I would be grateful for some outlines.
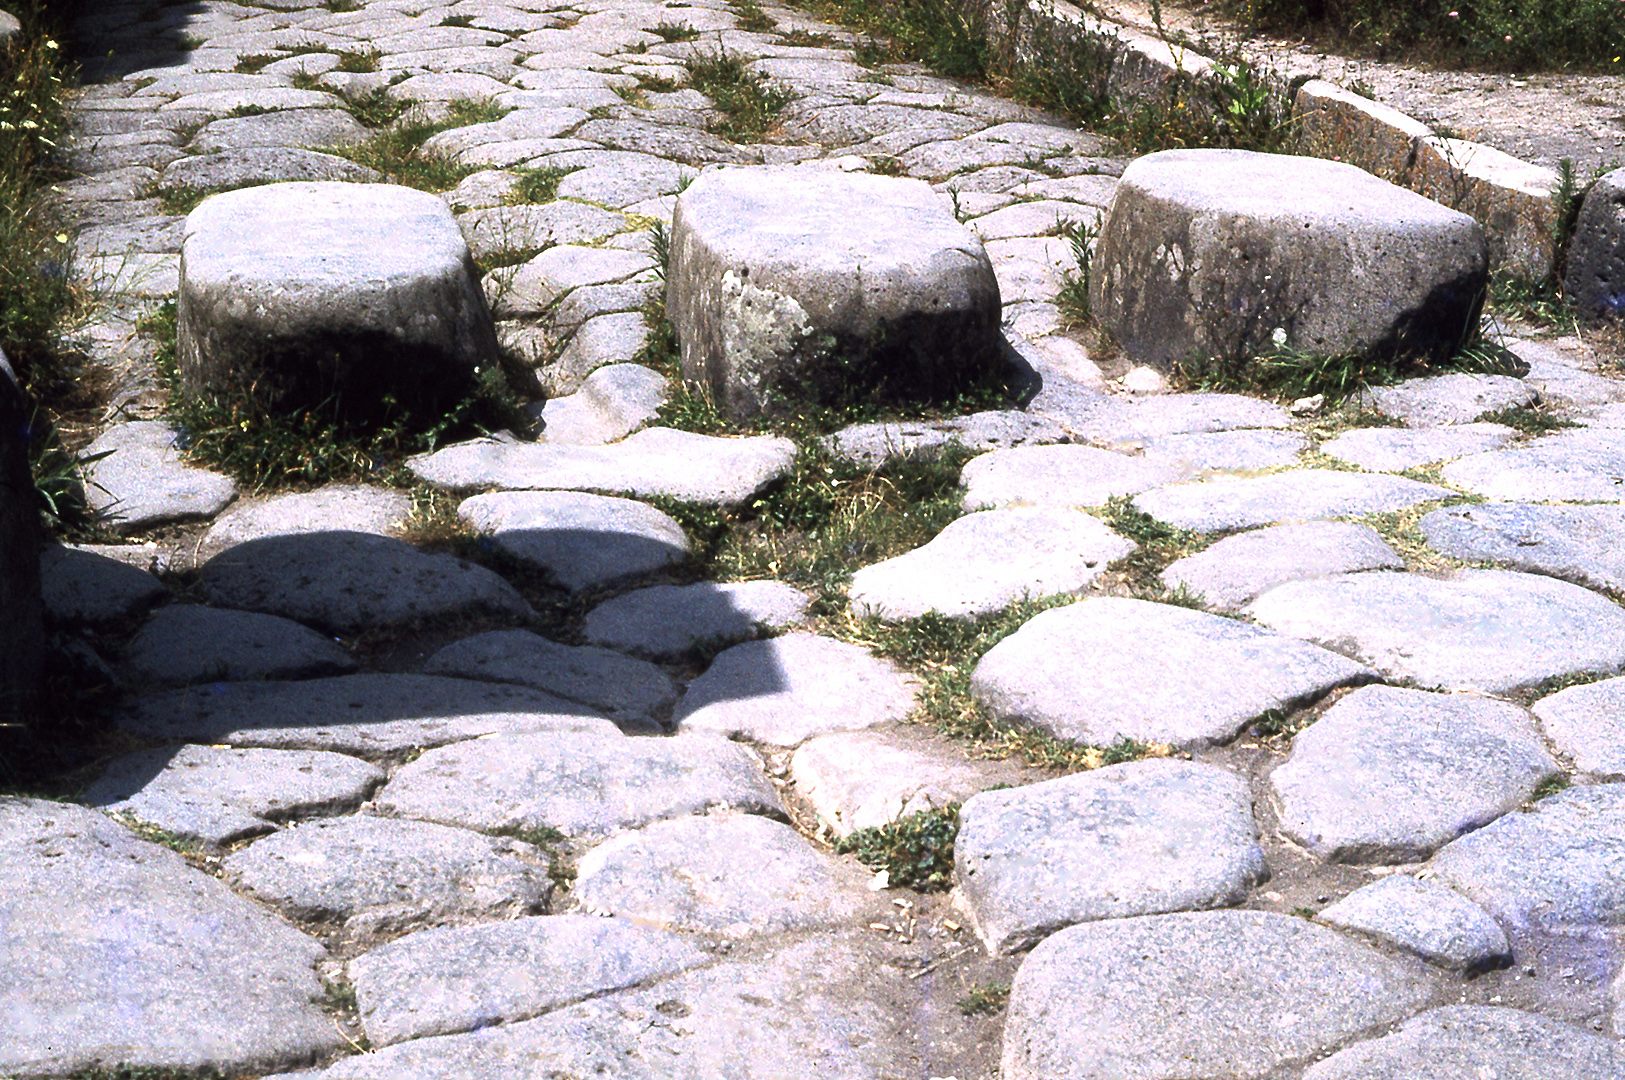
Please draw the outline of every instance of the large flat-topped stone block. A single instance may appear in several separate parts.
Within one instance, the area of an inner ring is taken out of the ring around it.
[[[980,240],[955,220],[946,202],[922,181],[790,167],[725,169],[705,174],[678,198],[673,224],[668,306],[681,344],[684,377],[706,383],[727,412],[738,417],[781,411],[797,401],[832,401],[844,394],[914,399],[951,395],[999,363],[1000,292],[992,266]]]
[[[395,185],[312,182],[276,184],[227,192],[208,198],[187,218],[178,303],[178,363],[184,387],[198,393],[249,392],[270,408],[307,407],[336,396],[340,406],[360,416],[383,411],[386,397],[415,412],[438,412],[469,391],[478,368],[497,359],[495,330],[465,240],[443,199]]]
[[[1140,157],[1125,170],[1098,240],[1091,282],[1091,310],[1133,358],[1161,366],[1219,358],[1241,358],[1272,350],[1274,331],[1284,329],[1286,346],[1313,353],[1362,352],[1448,356],[1474,327],[1488,269],[1483,229],[1471,218],[1340,162],[1230,150],[1175,150]]]

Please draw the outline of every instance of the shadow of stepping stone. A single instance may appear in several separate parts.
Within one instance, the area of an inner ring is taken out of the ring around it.
[[[545,572],[567,589],[577,591],[656,571],[682,561],[690,554],[690,542],[677,521],[666,513],[636,500],[573,492],[550,491],[493,492],[468,498],[458,506],[459,519],[490,537],[490,543],[509,556]]]
[[[1625,678],[1616,678],[1568,688],[1540,699],[1531,709],[1555,747],[1581,770],[1611,780],[1625,779]]]
[[[629,592],[599,605],[586,615],[583,634],[588,642],[656,660],[678,660],[701,648],[729,645],[758,636],[763,631],[794,625],[803,621],[811,597],[780,581],[751,581],[730,583],[699,583],[687,586],[661,585]]]
[[[1347,1047],[1305,1070],[1302,1080],[1454,1080],[1461,1077],[1539,1077],[1548,1080],[1609,1080],[1625,1070],[1625,1054],[1617,1042],[1551,1018],[1510,1008],[1479,1005],[1455,1005],[1429,1010],[1403,1023],[1396,1032]]]
[[[1352,516],[1399,510],[1426,502],[1457,497],[1458,493],[1448,488],[1384,474],[1357,473],[1323,469],[1301,469],[1258,477],[1213,479],[1164,487],[1138,495],[1133,501],[1134,508],[1172,526],[1203,532],[1243,529],[1283,522],[1337,516]]]
[[[1368,933],[1449,970],[1478,971],[1510,963],[1513,956],[1505,934],[1485,910],[1449,888],[1403,874],[1396,874],[1355,890],[1342,900],[1319,911],[1317,920],[1338,928]]]
[[[1418,524],[1430,547],[1454,558],[1488,561],[1516,570],[1547,574],[1597,589],[1625,590],[1625,505],[1556,506],[1515,503],[1487,503],[1441,509],[1425,516]]]
[[[128,644],[124,665],[138,685],[169,686],[204,682],[267,679],[290,679],[349,674],[358,664],[338,643],[296,622],[271,615],[177,603],[159,610]]]
[[[151,573],[103,554],[89,546],[50,545],[40,554],[40,590],[46,615],[52,622],[73,625],[103,626],[134,618],[168,595],[169,589]]]
[[[1257,529],[1219,540],[1206,549],[1171,563],[1161,574],[1163,583],[1174,590],[1181,587],[1202,598],[1203,606],[1218,612],[1237,612],[1251,600],[1275,586],[1290,581],[1372,569],[1404,569],[1404,561],[1368,526],[1333,521],[1312,521]]]

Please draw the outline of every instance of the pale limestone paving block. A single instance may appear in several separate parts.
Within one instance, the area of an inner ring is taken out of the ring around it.
[[[966,490],[961,504],[966,511],[1016,506],[1071,507],[1097,507],[1116,495],[1133,495],[1180,479],[1187,474],[1171,465],[1089,446],[1073,445],[1019,446],[980,455],[967,463],[961,473],[961,484]]]
[[[524,252],[560,244],[571,245],[600,240],[624,230],[628,224],[625,215],[576,202],[557,201],[539,205],[493,206],[459,215],[458,223],[473,255],[480,260],[499,254]]]
[[[1475,374],[1459,372],[1405,381],[1393,386],[1374,386],[1363,392],[1359,398],[1361,405],[1413,428],[1430,428],[1474,422],[1487,413],[1532,406],[1541,400],[1538,392],[1521,380],[1510,376]]]
[[[144,253],[179,254],[184,233],[184,218],[166,215],[141,216],[129,220],[81,228],[74,240],[75,256],[107,256]],[[94,281],[99,275],[93,272],[88,275]]]
[[[486,100],[511,88],[487,75],[467,72],[425,72],[392,84],[386,92],[391,99],[413,102],[447,102],[457,100]]]
[[[1512,960],[1512,951],[1501,928],[1482,908],[1444,886],[1396,873],[1361,888],[1317,913],[1316,919],[1334,927],[1367,933],[1447,969],[1474,971],[1504,965]]]
[[[966,116],[896,104],[870,102],[862,105],[807,107],[792,103],[782,114],[782,127],[786,134],[831,146],[848,147],[894,133],[910,131],[928,127],[939,132],[932,138],[943,139],[965,134],[985,126],[982,122]]]
[[[507,90],[494,96],[492,102],[499,107],[519,110],[561,108],[587,110],[589,114],[595,109],[624,107],[627,101],[618,94],[602,87],[553,87],[540,89]],[[516,84],[523,85],[530,79],[515,79]]]
[[[1333,862],[1397,864],[1423,860],[1442,845],[1518,808],[1545,781],[1561,774],[1556,762],[1547,754],[1526,712],[1518,706],[1472,695],[1445,695],[1391,687],[1364,687],[1347,696],[1294,738],[1290,759],[1270,773],[1270,789],[1278,803],[1281,830],[1318,857]]]
[[[237,485],[227,476],[186,465],[176,445],[179,435],[161,421],[134,421],[110,426],[81,453],[81,460],[107,452],[107,456],[84,466],[86,495],[91,508],[117,532],[126,533],[157,525],[207,519],[222,511],[237,495]]]
[[[466,211],[506,206],[520,180],[519,174],[510,171],[494,169],[484,169],[462,179],[453,190],[443,196],[453,211],[459,215],[459,223],[468,239],[469,221]]]
[[[1446,482],[1493,500],[1516,501],[1620,502],[1625,496],[1625,429],[1590,427],[1537,438],[1522,446],[1470,456],[1443,466],[1442,474]]]
[[[580,165],[579,169],[561,180],[558,187],[558,196],[622,209],[652,198],[676,193],[683,183],[696,175],[694,168],[648,155],[605,150],[563,152],[532,160],[532,164],[566,167]]]
[[[1457,493],[1449,488],[1385,474],[1358,473],[1327,469],[1300,469],[1257,477],[1219,478],[1162,487],[1136,495],[1133,507],[1175,527],[1203,532],[1221,531],[1326,517],[1362,515],[1403,509],[1427,502],[1456,497]]]
[[[242,749],[186,744],[179,747],[144,750],[115,759],[79,796],[81,802],[115,815],[125,815],[185,839],[214,847],[275,831],[277,821],[352,811],[386,779],[382,769],[353,757],[321,751]]]
[[[1587,427],[1610,428],[1625,428],[1625,403],[1613,403],[1599,408],[1583,421]]]
[[[1383,428],[1362,428],[1348,431],[1322,444],[1319,450],[1330,456],[1368,470],[1394,472],[1499,449],[1516,435],[1516,431],[1504,425],[1488,423],[1465,423],[1447,426],[1409,429]]]
[[[635,152],[695,166],[712,163],[747,164],[760,161],[759,156],[704,131],[693,128],[634,120],[605,118],[588,120],[571,132],[575,137],[598,143],[612,150]]]
[[[1418,524],[1430,547],[1457,558],[1488,561],[1510,569],[1547,574],[1593,588],[1625,592],[1625,505],[1553,506],[1516,503],[1485,503],[1441,509],[1425,516]]]
[[[1118,765],[1006,791],[986,792],[969,798],[960,810],[960,828],[954,849],[955,878],[982,942],[993,955],[1015,953],[1070,925],[1094,920],[1239,905],[1252,887],[1269,877],[1246,785],[1236,775],[1215,766],[1171,760],[1148,760]]]
[[[1069,242],[1058,238],[1011,238],[986,242],[985,249],[993,267],[1002,303],[1009,304],[1023,301],[1051,302],[1062,289],[1066,275],[1076,271],[1076,261]]]
[[[175,296],[179,286],[180,257],[170,252],[125,252],[111,255],[79,255],[73,263],[74,277],[92,291],[135,299],[166,299]]]
[[[1223,911],[1156,915],[1075,925],[1036,946],[1013,980],[1005,1024],[1001,1076],[1007,1080],[1093,1080],[1106,1076],[1151,1080],[1181,1080],[1263,1076],[1280,1067],[1309,1060],[1364,1032],[1375,1031],[1416,1011],[1433,997],[1432,981],[1414,967],[1391,960],[1338,933],[1297,918],[1267,912]]]
[[[235,545],[263,537],[342,531],[392,536],[402,532],[413,514],[411,496],[400,490],[353,485],[329,485],[315,490],[241,500],[215,520],[202,539],[199,551],[206,558]]]
[[[356,661],[336,642],[296,622],[271,615],[177,603],[160,609],[137,633],[126,648],[125,665],[135,683],[150,687],[183,685],[205,682],[269,679],[293,679],[347,674],[357,669]]]
[[[1013,410],[998,410],[945,420],[904,421],[855,424],[824,437],[821,442],[831,452],[844,460],[871,467],[878,466],[890,459],[915,454],[938,454],[948,446],[959,446],[975,453],[1022,446],[1066,441],[1068,435],[1062,426],[1051,419]]]
[[[1354,1044],[1307,1068],[1302,1080],[1454,1080],[1468,1076],[1492,1080],[1610,1080],[1625,1071],[1625,1053],[1618,1042],[1576,1026],[1513,1008],[1478,1005],[1453,1005],[1430,1010],[1408,1020],[1393,1034]]]
[[[681,731],[708,732],[778,746],[795,746],[818,734],[859,729],[905,718],[914,707],[918,681],[889,661],[875,657],[861,647],[812,634],[796,632],[774,638],[735,645],[719,654],[703,674],[691,682],[672,719]]]
[[[1619,672],[1625,665],[1625,610],[1584,588],[1545,577],[1500,570],[1462,570],[1442,579],[1380,570],[1283,584],[1258,597],[1245,611],[1261,624],[1291,635],[1326,644],[1361,660],[1392,678],[1409,679],[1424,687],[1501,693],[1560,675]]]
[[[1370,669],[1323,649],[1232,619],[1178,607],[1122,598],[1095,598],[1039,614],[987,652],[972,673],[972,694],[1000,719],[1034,726],[1059,738],[1105,747],[1123,738],[1193,747],[1225,743],[1263,713],[1311,700],[1334,688],[1371,679]]]
[[[1612,780],[1625,779],[1625,678],[1614,678],[1562,690],[1541,699],[1532,706],[1532,711],[1552,744],[1582,771]]]
[[[1578,347],[1578,339],[1568,338],[1555,342],[1513,339],[1505,341],[1505,347],[1530,368],[1523,381],[1538,391],[1543,405],[1561,413],[1577,409],[1585,409],[1620,401],[1625,395],[1625,382],[1597,371],[1606,371],[1586,350]]]
[[[46,618],[55,623],[73,625],[103,625],[120,622],[139,615],[170,594],[168,588],[150,573],[139,567],[126,564],[101,551],[109,545],[53,545],[45,547],[39,557],[39,588]]]
[[[803,622],[811,597],[780,581],[750,581],[730,583],[703,582],[687,586],[663,585],[632,591],[599,605],[586,615],[583,631],[588,642],[656,660],[676,660],[704,645],[729,645],[758,636],[762,629],[786,628]]]
[[[1160,574],[1165,585],[1201,596],[1204,607],[1221,612],[1237,612],[1259,595],[1280,584],[1290,581],[1365,570],[1405,568],[1403,560],[1370,526],[1330,521],[1313,521],[1262,528],[1227,537],[1201,551],[1173,562]]]
[[[549,399],[540,413],[544,428],[537,441],[546,443],[572,445],[599,445],[617,441],[656,418],[660,409],[669,400],[670,382],[664,375],[637,364],[613,363],[598,368],[589,375],[574,394]]]
[[[673,680],[655,665],[597,646],[572,646],[553,642],[526,630],[497,630],[469,637],[442,648],[423,663],[423,673],[526,685],[587,705],[626,725],[667,717],[680,692]]]
[[[209,90],[192,93],[184,93],[156,107],[158,112],[201,112],[220,116],[224,116],[239,108],[254,107],[265,109],[344,108],[344,102],[332,94],[319,91],[300,90],[289,87],[262,84],[251,87]]]
[[[546,573],[571,591],[610,583],[668,567],[687,558],[690,542],[675,518],[637,500],[573,492],[508,491],[487,493],[465,500],[458,506],[458,518],[485,535],[501,552]]]
[[[856,615],[872,614],[891,620],[914,618],[933,611],[952,617],[972,617],[999,610],[1021,599],[1076,592],[1104,572],[1109,564],[1135,550],[1137,545],[1115,533],[1096,518],[1076,510],[1045,507],[1025,507],[975,512],[952,522],[923,547],[855,571],[849,591],[851,607]]]
[[[1148,437],[1142,441],[1143,457],[1151,461],[1169,464],[1184,475],[1202,475],[1214,472],[1256,472],[1293,464],[1308,444],[1308,437],[1300,433],[1268,430],[1235,429],[1230,431],[1190,433]]]
[[[1249,429],[1276,429],[1290,427],[1292,417],[1279,405],[1240,395],[1211,393],[1162,394],[1139,398],[1110,397],[1101,399],[1079,422],[1068,424],[1076,437],[1109,446],[1135,443],[1161,436]]]
[[[562,138],[524,138],[485,143],[467,149],[457,155],[458,164],[468,167],[482,167],[504,169],[529,164],[539,164],[544,157],[578,151],[595,150],[594,144],[581,140]]]

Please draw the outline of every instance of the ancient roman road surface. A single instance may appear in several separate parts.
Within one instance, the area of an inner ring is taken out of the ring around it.
[[[50,551],[43,570],[51,617],[118,669],[128,749],[69,803],[0,799],[0,1075],[61,1076],[124,1064],[312,1077],[1280,1078],[1619,1078],[1625,1007],[1625,378],[1575,337],[1509,337],[1527,377],[1450,375],[1379,390],[1356,425],[1241,396],[1168,393],[1152,372],[1091,360],[1054,302],[1073,257],[1059,227],[1096,218],[1125,162],[1101,141],[1003,99],[907,67],[863,66],[845,32],[787,8],[628,0],[259,0],[258,4],[109,0],[91,12],[65,199],[78,225],[76,273],[108,298],[84,345],[113,378],[95,489],[128,542]],[[692,541],[650,498],[735,503],[788,468],[795,448],[782,438],[725,439],[647,426],[669,386],[634,359],[655,280],[650,231],[701,167],[799,161],[928,179],[984,240],[998,273],[1010,340],[1043,381],[1024,409],[840,433],[835,451],[864,460],[953,439],[977,451],[962,473],[965,514],[920,550],[855,571],[850,602],[888,618],[997,611],[1027,593],[1081,597],[1036,616],[977,660],[971,690],[995,715],[1097,746],[1130,736],[1169,754],[1064,776],[972,755],[917,718],[918,677],[807,620],[808,596],[778,581],[669,584]],[[468,494],[458,512],[515,566],[600,597],[569,644],[534,634],[528,600],[499,574],[403,542],[408,493],[361,486],[257,498],[180,458],[139,318],[176,288],[184,220],[163,210],[186,192],[289,179],[380,179],[327,149],[367,139],[354,107],[375,90],[455,119],[428,149],[474,170],[444,195],[482,259],[505,344],[540,361],[549,396],[543,443],[479,440],[412,463],[424,484]],[[829,837],[962,800],[952,895],[889,888]],[[768,143],[712,135],[716,104],[688,84],[687,59],[727,53],[791,96]],[[1120,495],[1155,520],[1220,540],[1166,568],[1167,603],[1128,597],[1107,568],[1134,549],[1098,512]],[[378,630],[411,643],[357,657],[337,642]],[[516,199],[539,174],[557,182],[549,202]]]

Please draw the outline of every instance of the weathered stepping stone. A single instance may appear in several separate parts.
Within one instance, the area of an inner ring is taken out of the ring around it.
[[[1330,456],[1368,470],[1394,472],[1498,449],[1516,435],[1515,429],[1503,425],[1488,423],[1466,423],[1458,425],[1412,429],[1392,428],[1361,428],[1348,431],[1322,444],[1319,450]]]
[[[874,656],[859,646],[808,633],[791,633],[780,637],[738,644],[720,653],[703,674],[691,682],[672,719],[680,730],[716,733],[777,746],[795,746],[817,734],[866,728],[887,721],[904,719],[913,709],[918,682],[889,661]]]
[[[1169,464],[1185,476],[1214,471],[1254,472],[1292,464],[1309,443],[1307,437],[1299,433],[1268,430],[1233,429],[1228,431],[1189,433],[1149,437],[1142,441],[1143,455],[1147,460]]]
[[[140,751],[118,758],[79,795],[81,801],[109,813],[127,815],[189,841],[217,847],[274,831],[278,821],[352,811],[385,779],[384,772],[372,764],[345,755],[316,751],[249,749],[188,745]]]
[[[1012,410],[983,412],[946,420],[855,424],[825,437],[821,442],[831,453],[843,460],[868,467],[876,467],[888,460],[913,454],[935,455],[948,446],[958,446],[977,452],[1005,449],[1016,446],[1064,441],[1067,437],[1066,430],[1053,420]]]
[[[602,647],[562,645],[525,630],[502,630],[476,635],[446,646],[424,661],[423,673],[529,686],[588,706],[624,724],[648,723],[668,716],[680,693],[676,683],[657,666]]]
[[[203,154],[254,147],[331,147],[353,145],[367,140],[371,134],[350,113],[340,109],[289,109],[248,116],[223,118],[207,123],[187,145],[189,150]]]
[[[1523,380],[1506,376],[1454,372],[1437,376],[1408,380],[1393,386],[1374,386],[1360,395],[1361,404],[1413,428],[1432,428],[1455,424],[1468,424],[1488,413],[1531,406],[1539,401],[1539,394]]]
[[[1475,455],[1445,465],[1442,472],[1445,481],[1492,500],[1515,501],[1619,502],[1625,493],[1625,429],[1591,427],[1540,437],[1523,446]]]
[[[687,586],[662,585],[629,592],[599,605],[586,615],[583,631],[588,642],[656,660],[675,660],[704,647],[729,645],[758,636],[762,629],[777,629],[801,623],[812,598],[781,581],[751,581],[728,583],[705,582]]]
[[[210,558],[201,569],[202,594],[215,605],[284,616],[338,634],[350,634],[429,619],[475,614],[507,618],[528,618],[535,614],[514,588],[491,571],[446,554],[426,554],[395,538],[356,532],[332,531],[258,538],[240,543]]]
[[[170,691],[137,698],[117,720],[121,729],[168,741],[188,740],[283,749],[317,749],[364,755],[399,755],[416,748],[431,747],[500,732],[581,731],[619,734],[615,724],[590,709],[533,689],[430,676],[368,673],[294,682],[242,682]]]
[[[1057,507],[1089,507],[1102,505],[1113,496],[1132,495],[1182,478],[1188,474],[1170,465],[1088,446],[1057,445],[1053,446],[1023,446],[980,455],[966,464],[960,475],[965,492],[962,503],[966,511],[1022,505]]]
[[[1317,920],[1338,928],[1370,934],[1449,970],[1479,971],[1511,962],[1511,949],[1501,928],[1483,909],[1447,887],[1402,874],[1395,874],[1363,887],[1316,914]]]
[[[479,488],[588,490],[642,497],[662,496],[684,501],[715,505],[740,503],[789,470],[796,452],[792,441],[777,437],[723,438],[652,427],[608,447],[580,447],[510,443],[481,439],[450,446],[434,453],[409,459],[408,466],[420,480],[435,487],[453,490]]]
[[[1006,1080],[1091,1080],[1106,1076],[1153,1080],[1212,1080],[1260,1077],[1281,1066],[1311,1059],[1354,1036],[1399,1020],[1429,1001],[1433,985],[1420,971],[1304,920],[1267,912],[1223,911],[1158,915],[1083,924],[1058,932],[1034,949],[1013,980],[1005,1027],[1001,1076]]]
[[[1015,953],[1072,924],[1102,919],[1236,905],[1244,901],[1252,887],[1269,877],[1247,786],[1236,775],[1212,765],[1147,759],[1005,791],[984,792],[964,802],[954,851],[955,875],[978,935],[992,955]]]
[[[621,920],[575,914],[532,917],[480,926],[428,929],[399,938],[350,960],[347,970],[355,990],[361,1024],[374,1047],[523,1021],[588,998],[632,987],[713,962],[716,958],[683,936]]]
[[[243,500],[218,517],[204,535],[200,548],[207,556],[246,541],[263,537],[339,531],[394,535],[403,529],[412,516],[412,498],[404,491],[353,485],[331,485],[311,491],[276,495],[256,500]]]
[[[554,444],[596,445],[618,441],[634,430],[654,419],[669,397],[669,383],[664,375],[636,364],[616,363],[596,368],[573,394],[548,400],[541,413],[544,429],[538,441]]]
[[[1488,503],[1440,509],[1425,516],[1418,525],[1429,545],[1444,554],[1463,559],[1488,561],[1516,570],[1547,574],[1593,588],[1625,591],[1625,505],[1557,506],[1514,503]]]
[[[178,434],[163,421],[133,421],[108,427],[80,456],[84,460],[106,452],[106,457],[85,465],[85,493],[90,506],[115,532],[126,533],[158,525],[208,519],[223,510],[237,495],[237,484],[225,475],[186,465],[177,446]]]
[[[1136,443],[1156,437],[1247,429],[1271,429],[1289,427],[1292,421],[1287,411],[1278,405],[1242,395],[1209,393],[1156,395],[1143,398],[1105,398],[1097,400],[1084,417],[1069,425],[1078,437],[1112,446]]]
[[[0,1026],[0,1069],[14,1075],[66,1075],[84,1070],[224,1068],[256,1073],[297,1064],[340,1050],[344,1040],[318,1004],[324,992],[313,967],[327,955],[320,944],[186,864],[178,854],[142,840],[95,810],[59,803],[10,798],[0,800],[0,923],[10,928],[0,949],[0,983],[6,987],[6,1022]]]
[[[1160,576],[1169,589],[1183,588],[1201,597],[1205,607],[1215,611],[1236,613],[1257,596],[1284,582],[1373,569],[1404,569],[1403,559],[1369,526],[1333,521],[1311,521],[1263,528],[1228,537],[1195,554],[1172,562]]]
[[[1000,719],[1027,724],[1063,739],[1106,747],[1122,738],[1193,748],[1228,742],[1248,723],[1271,710],[1287,710],[1337,687],[1370,679],[1372,671],[1332,652],[1239,621],[1179,607],[1123,598],[1095,598],[1041,613],[987,652],[972,673],[972,693]]]
[[[100,552],[101,545],[53,545],[44,548],[40,556],[40,592],[47,619],[60,624],[102,626],[135,618],[169,594],[168,588],[154,576],[141,568],[128,565]]]
[[[1279,804],[1281,830],[1319,857],[1332,862],[1401,863],[1423,860],[1440,846],[1519,807],[1543,781],[1561,774],[1557,764],[1546,752],[1524,710],[1512,704],[1469,695],[1444,695],[1391,687],[1364,687],[1350,694],[1294,738],[1290,759],[1270,774],[1270,787]]]
[[[1455,1080],[1469,1076],[1489,1080],[1609,1080],[1625,1070],[1625,1054],[1615,1041],[1560,1021],[1510,1008],[1479,1005],[1453,1005],[1430,1010],[1404,1022],[1395,1033],[1354,1044],[1307,1068],[1302,1080]]]
[[[789,825],[750,815],[719,815],[663,821],[604,842],[581,858],[572,895],[588,913],[614,915],[664,929],[708,932],[734,938],[838,926],[850,921],[863,905],[869,873],[819,852]]]
[[[636,500],[565,491],[506,491],[474,496],[459,504],[458,517],[479,532],[489,534],[491,543],[504,553],[528,565],[544,571],[565,588],[576,591],[659,570],[682,561],[690,552],[689,541],[678,522],[666,513]]]
[[[380,172],[335,155],[283,146],[263,146],[228,149],[176,159],[163,169],[160,187],[171,191],[189,189],[205,190],[236,189],[247,190],[288,182],[375,185],[386,179]]]
[[[1137,544],[1116,534],[1096,518],[1076,510],[1046,507],[1024,507],[976,512],[953,521],[926,545],[905,554],[855,571],[850,588],[850,605],[856,615],[872,614],[890,620],[914,618],[933,611],[952,617],[971,617],[999,610],[1021,599],[1076,592],[1104,571],[1110,563],[1137,549]]]
[[[159,610],[142,628],[127,646],[126,667],[137,683],[153,686],[171,686],[207,682],[264,679],[292,679],[347,674],[357,669],[356,663],[339,644],[296,622],[275,616],[179,603]]]
[[[1616,678],[1568,688],[1543,698],[1531,708],[1545,733],[1559,752],[1568,757],[1579,770],[1608,779],[1625,779],[1625,678]]]
[[[1411,679],[1421,686],[1500,693],[1560,675],[1618,672],[1625,664],[1625,611],[1600,596],[1575,585],[1540,576],[1497,570],[1463,570],[1443,579],[1383,571],[1285,583],[1258,597],[1246,610],[1257,622],[1284,633],[1333,646],[1394,678]]]
[[[1204,532],[1240,529],[1282,522],[1386,512],[1457,496],[1452,489],[1385,474],[1359,473],[1325,469],[1300,469],[1258,477],[1214,479],[1162,487],[1136,496],[1133,507],[1169,525]]]

